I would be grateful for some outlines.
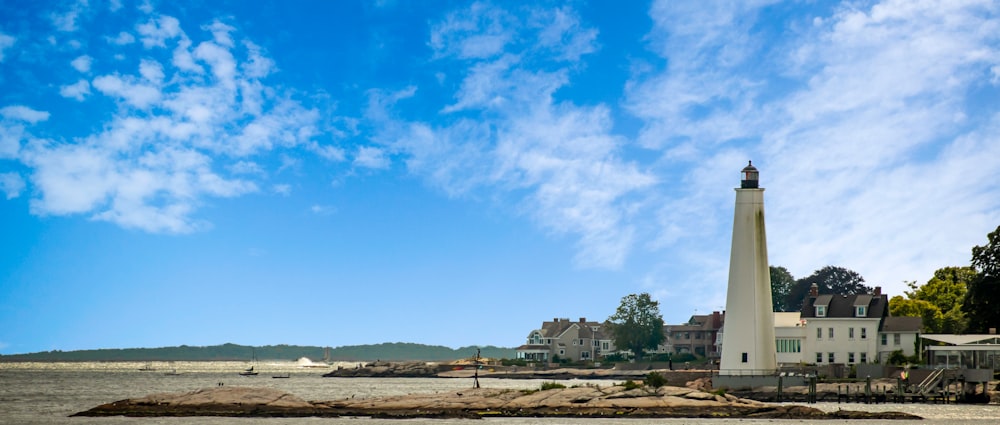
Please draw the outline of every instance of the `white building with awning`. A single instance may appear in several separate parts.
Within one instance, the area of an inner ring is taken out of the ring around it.
[[[1000,336],[993,334],[922,334],[921,337],[928,365],[944,366],[949,368],[957,367],[989,369],[996,370],[1000,369]]]

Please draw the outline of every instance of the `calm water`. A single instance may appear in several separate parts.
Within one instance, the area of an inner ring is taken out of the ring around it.
[[[69,415],[105,403],[160,392],[179,392],[214,386],[221,382],[230,385],[270,387],[286,391],[308,400],[331,400],[348,397],[363,397],[449,391],[471,387],[471,379],[389,378],[321,378],[322,370],[297,367],[294,363],[264,363],[259,366],[261,374],[255,377],[239,377],[236,372],[247,366],[242,363],[220,362],[153,363],[157,371],[140,371],[141,363],[0,363],[0,424],[173,424],[236,425],[259,424],[300,424],[405,425],[443,423],[506,425],[539,423],[548,425],[565,424],[627,424],[632,425],[661,424],[772,424],[776,422],[828,424],[850,423],[855,424],[880,423],[876,421],[814,421],[810,422],[763,420],[707,420],[701,419],[643,420],[492,418],[481,421],[459,420],[376,420],[364,418],[296,418],[292,419],[188,418],[70,418]],[[815,406],[827,410],[848,409],[852,410],[905,411],[926,417],[926,421],[896,421],[892,424],[1000,424],[1000,406],[924,405],[871,405],[822,403]],[[495,388],[537,389],[543,381],[481,379],[481,386]],[[271,379],[272,374],[289,373],[290,379]],[[587,381],[560,381],[568,385],[582,384]],[[170,376],[164,373],[175,369],[180,375]]]

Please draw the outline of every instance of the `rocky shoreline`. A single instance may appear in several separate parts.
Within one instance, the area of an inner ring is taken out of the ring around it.
[[[72,416],[124,416],[137,417],[182,416],[270,417],[362,417],[385,418],[453,418],[520,417],[719,418],[830,419],[921,419],[911,414],[896,412],[867,412],[841,411],[828,413],[808,406],[777,405],[686,388],[666,386],[658,388],[617,385],[589,385],[577,387],[541,390],[473,389],[443,393],[422,394],[366,399],[350,399],[327,401],[308,401],[272,388],[226,387],[206,388],[184,393],[156,394],[104,404]]]
[[[365,364],[354,368],[339,368],[322,375],[324,377],[357,378],[401,377],[442,378],[470,378],[477,374],[480,378],[564,380],[577,379],[600,380],[642,380],[649,372],[656,371],[668,378],[668,383],[679,386],[696,379],[711,376],[711,371],[703,370],[653,370],[589,369],[570,368],[542,369],[494,366],[488,366],[478,369],[472,365],[441,364],[424,362],[386,362],[382,361]]]

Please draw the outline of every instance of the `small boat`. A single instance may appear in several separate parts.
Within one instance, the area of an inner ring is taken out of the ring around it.
[[[150,362],[146,362],[145,365],[144,365],[137,370],[142,371],[155,371],[156,369],[152,367],[152,363]]]
[[[290,373],[286,373],[282,374],[272,375],[272,378],[277,379],[285,379],[290,378]]]
[[[181,375],[181,373],[177,372],[177,370],[176,369],[172,369],[171,371],[164,373],[164,375],[169,376],[174,376]]]
[[[257,364],[257,359],[255,349],[252,348],[252,363],[250,367],[239,373],[240,376],[257,376],[259,373],[254,369]]]

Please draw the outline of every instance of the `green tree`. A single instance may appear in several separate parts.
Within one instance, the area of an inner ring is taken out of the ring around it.
[[[928,302],[936,307],[941,312],[935,327],[929,327],[925,320],[925,332],[932,333],[963,333],[967,327],[967,318],[962,308],[968,288],[977,275],[976,271],[971,267],[945,267],[935,271],[933,276],[927,283],[918,287],[915,282],[907,283],[911,290],[904,293],[912,300],[920,300]]]
[[[964,299],[962,308],[968,319],[967,333],[986,333],[991,328],[1000,328],[1000,226],[988,235],[988,243],[983,246],[976,246],[972,248],[972,257],[971,266],[976,271],[976,275],[970,283]]]
[[[631,294],[622,298],[621,303],[614,314],[607,319],[604,326],[609,329],[615,345],[621,349],[629,349],[637,360],[643,356],[645,349],[654,349],[666,339],[663,330],[664,322],[660,313],[658,302],[651,299],[649,293],[642,293],[638,295]]]
[[[800,306],[790,306],[786,305],[786,300],[795,282],[794,278],[786,268],[781,266],[769,266],[773,310],[777,312],[793,311],[797,310]]]
[[[939,308],[933,304],[925,300],[912,299],[897,295],[892,298],[889,303],[891,316],[922,317],[922,325],[925,333],[941,333],[942,322],[943,316]]]
[[[817,284],[819,294],[840,294],[844,295],[867,294],[872,292],[872,288],[864,284],[864,278],[856,272],[842,267],[832,266],[826,266],[816,271],[811,275],[796,281],[786,298],[786,305],[790,310],[797,311],[801,308],[812,284]]]

